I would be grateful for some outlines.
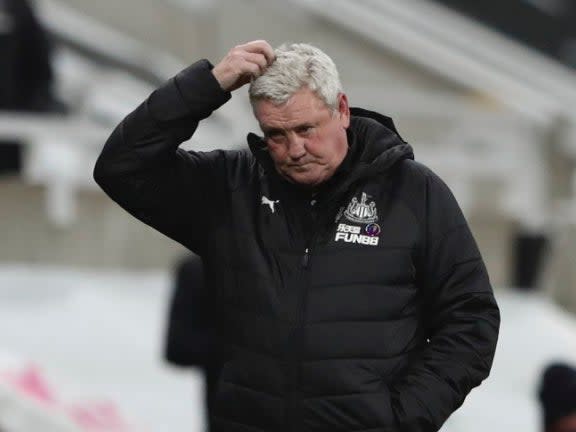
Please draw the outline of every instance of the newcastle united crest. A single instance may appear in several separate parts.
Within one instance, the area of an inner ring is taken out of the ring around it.
[[[378,219],[376,204],[374,201],[367,203],[367,194],[363,192],[360,203],[356,197],[353,198],[344,212],[344,216],[349,220],[356,223],[366,224],[375,223]]]

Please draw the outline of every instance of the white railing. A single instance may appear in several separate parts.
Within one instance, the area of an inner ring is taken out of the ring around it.
[[[154,48],[90,17],[85,15],[57,0],[38,0],[38,7],[42,20],[48,29],[57,39],[80,49],[92,57],[133,73],[137,76],[148,80],[156,84],[165,80],[185,66],[179,60],[163,51]]]
[[[45,210],[49,220],[57,226],[64,227],[73,222],[76,216],[76,192],[79,188],[94,187],[90,168],[109,131],[91,120],[74,117],[61,118],[56,116],[21,114],[0,115],[0,139],[15,139],[22,142],[25,147],[25,151],[23,179],[30,184],[40,184],[45,186],[46,190]]]

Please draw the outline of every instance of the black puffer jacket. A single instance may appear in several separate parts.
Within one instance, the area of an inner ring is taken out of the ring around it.
[[[461,211],[446,185],[426,167],[412,160],[412,149],[400,139],[389,119],[368,111],[354,110],[349,135],[350,151],[337,173],[314,198],[279,179],[258,137],[249,136],[251,151],[186,152],[177,146],[192,135],[199,122],[231,97],[220,89],[207,61],[199,61],[165,84],[124,120],[111,135],[95,167],[95,179],[108,194],[131,214],[204,257],[211,286],[216,288],[221,329],[230,345],[216,399],[215,424],[225,432],[334,432],[435,431],[463,401],[468,392],[488,376],[494,354],[499,324],[499,313],[481,256]]]

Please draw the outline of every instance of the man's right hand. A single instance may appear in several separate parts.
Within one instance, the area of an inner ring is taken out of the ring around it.
[[[231,92],[243,86],[264,73],[267,68],[275,59],[274,51],[270,44],[263,40],[256,40],[237,46],[230,50],[226,56],[213,68],[212,72],[223,90]]]

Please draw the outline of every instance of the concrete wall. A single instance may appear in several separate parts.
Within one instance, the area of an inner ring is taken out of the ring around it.
[[[123,33],[176,56],[184,62],[190,62],[200,57],[212,57],[218,49],[218,33],[216,9],[217,1],[205,2],[203,7],[191,8],[185,7],[174,1],[162,0],[59,0],[59,1],[88,16]]]

